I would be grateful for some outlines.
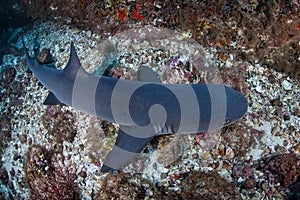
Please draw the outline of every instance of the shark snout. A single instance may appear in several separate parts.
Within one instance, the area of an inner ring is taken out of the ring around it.
[[[227,125],[242,118],[245,114],[247,112],[248,106],[247,98],[244,95],[237,91],[231,88],[227,87],[226,88],[226,98],[227,102],[226,119],[225,125]]]

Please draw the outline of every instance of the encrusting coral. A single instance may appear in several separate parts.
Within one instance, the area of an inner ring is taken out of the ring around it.
[[[72,172],[62,166],[57,162],[59,156],[54,151],[50,151],[40,146],[33,146],[28,150],[25,170],[28,186],[30,189],[30,195],[32,199],[60,199],[64,200],[71,199],[78,199],[78,190],[77,186],[74,182],[75,176]]]

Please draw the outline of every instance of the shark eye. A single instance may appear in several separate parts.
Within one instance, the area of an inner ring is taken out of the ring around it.
[[[225,121],[224,125],[227,125],[233,121],[229,119],[225,119]]]

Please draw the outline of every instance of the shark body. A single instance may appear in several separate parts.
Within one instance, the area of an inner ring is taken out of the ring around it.
[[[223,127],[243,117],[246,111],[248,106],[246,98],[240,93],[227,86],[220,84],[163,84],[148,76],[143,77],[144,82],[118,79],[110,77],[88,74],[82,67],[72,42],[70,58],[67,65],[64,70],[54,69],[41,64],[34,58],[30,57],[24,45],[26,58],[29,68],[43,85],[51,91],[44,103],[53,105],[58,104],[66,104],[86,113],[91,114],[100,118],[111,122],[118,123],[120,127],[116,142],[113,148],[107,156],[100,171],[106,172],[120,169],[136,157],[155,136],[163,134],[187,134],[212,131]]]

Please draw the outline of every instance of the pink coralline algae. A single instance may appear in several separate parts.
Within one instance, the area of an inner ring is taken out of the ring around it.
[[[182,180],[183,184],[182,198],[179,199],[241,199],[241,197],[237,190],[236,186],[234,184],[230,183],[220,176],[218,173],[214,172],[203,173],[201,172],[191,172],[187,177]],[[176,197],[173,198],[177,199]]]
[[[272,155],[270,156],[261,158],[260,160],[253,162],[244,160],[234,165],[232,169],[232,177],[234,178],[234,182],[239,185],[243,188],[247,189],[253,193],[259,188],[263,190],[268,198],[271,199],[283,192],[288,188],[292,188],[296,185],[297,177],[300,178],[300,158],[296,154],[292,153],[287,153],[285,154]]]
[[[11,119],[7,114],[0,114],[0,154],[2,158],[2,154],[5,152],[5,147],[6,149],[8,145],[11,140],[12,136],[12,132]]]
[[[154,185],[150,182],[142,178],[141,177],[140,175],[136,174],[135,175],[123,173],[119,173],[117,174],[109,174],[107,175],[102,183],[100,192],[96,194],[96,198],[94,198],[99,200],[114,199],[144,199],[147,195],[149,198],[162,199],[166,199]],[[136,177],[137,181],[131,181],[129,180]],[[150,192],[151,190],[151,194],[150,196]]]
[[[76,136],[77,132],[75,127],[74,126],[74,122],[75,120],[73,114],[69,111],[61,111],[61,107],[59,106],[55,106],[51,105],[53,106],[48,106],[44,115],[43,116],[42,121],[44,126],[48,131],[54,138],[55,141],[59,143],[64,141],[73,142],[75,136]]]
[[[272,180],[270,184],[275,185],[280,184],[281,189],[282,188],[286,188],[290,185],[297,180],[297,178],[300,174],[300,160],[297,156],[296,154],[290,153],[286,153],[288,154],[284,154],[276,155],[261,159],[255,166],[258,170],[262,171],[267,177],[268,179],[266,180]]]
[[[26,165],[26,169],[25,169],[27,181],[30,192],[31,199],[58,199],[62,200],[73,199],[78,199],[78,192],[77,186],[74,182],[74,175],[67,169],[65,169],[58,164],[55,160],[57,160],[57,155],[52,151],[47,151],[44,147],[38,146],[34,146],[29,149],[27,156]]]
[[[8,87],[14,80],[16,76],[16,70],[12,67],[9,67],[5,68],[1,74],[0,81],[1,79],[1,86],[4,87]]]
[[[251,165],[249,163],[245,162],[240,162],[236,164],[235,164],[232,169],[232,177],[234,178],[234,182],[236,182],[237,183],[239,178],[243,178],[245,180],[242,184],[244,185],[244,187],[249,189],[252,188],[251,186],[255,187],[249,183],[251,183],[254,177],[255,169],[251,167]]]
[[[50,49],[44,48],[37,56],[38,61],[43,64],[49,64],[53,62],[53,59],[50,53]]]

